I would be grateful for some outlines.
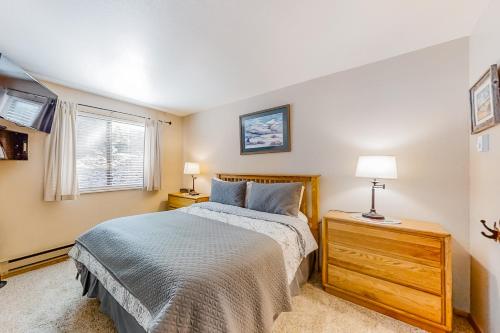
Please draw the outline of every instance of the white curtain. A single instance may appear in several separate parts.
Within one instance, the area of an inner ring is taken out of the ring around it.
[[[66,101],[58,100],[57,103],[51,131],[46,140],[45,161],[44,192],[44,201],[74,200],[78,194],[78,183],[76,169],[76,121],[77,105]]]
[[[145,126],[145,140],[144,163],[144,188],[148,191],[155,191],[161,189],[161,149],[162,145],[161,143],[162,129],[159,121],[150,119],[146,119]]]

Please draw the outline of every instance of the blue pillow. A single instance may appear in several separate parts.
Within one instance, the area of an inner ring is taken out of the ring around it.
[[[270,184],[252,183],[248,203],[248,208],[254,210],[277,214],[293,216],[298,216],[301,193],[303,184],[299,182],[295,183],[276,183]]]
[[[230,205],[241,207],[244,207],[245,203],[246,186],[246,181],[234,182],[223,181],[216,179],[212,179],[211,186],[211,190],[210,201]]]

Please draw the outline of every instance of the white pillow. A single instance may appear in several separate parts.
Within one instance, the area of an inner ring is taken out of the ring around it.
[[[253,182],[251,181],[246,183],[247,187],[246,188],[245,205],[245,206],[243,207],[248,208],[248,203],[250,195],[251,187]]]
[[[302,202],[305,189],[305,186],[302,186],[301,191],[299,202],[299,211],[300,213],[300,209]]]
[[[298,217],[299,219],[307,224],[308,224],[308,219],[306,215],[300,211],[299,210]]]

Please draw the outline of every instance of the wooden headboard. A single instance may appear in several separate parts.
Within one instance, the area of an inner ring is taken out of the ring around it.
[[[259,183],[278,183],[301,182],[305,188],[304,194],[300,209],[308,218],[310,228],[317,241],[318,239],[319,209],[319,179],[320,175],[266,175],[244,174],[234,174],[220,173],[216,176],[223,181],[251,181]]]

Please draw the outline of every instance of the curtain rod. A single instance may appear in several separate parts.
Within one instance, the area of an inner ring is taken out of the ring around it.
[[[117,113],[133,116],[145,119],[149,119],[151,118],[143,116],[127,113],[123,112],[105,108],[88,105],[84,104],[78,103],[79,106],[82,106],[96,109]],[[170,125],[172,125],[172,121],[166,121],[158,120],[159,122],[164,123]]]

